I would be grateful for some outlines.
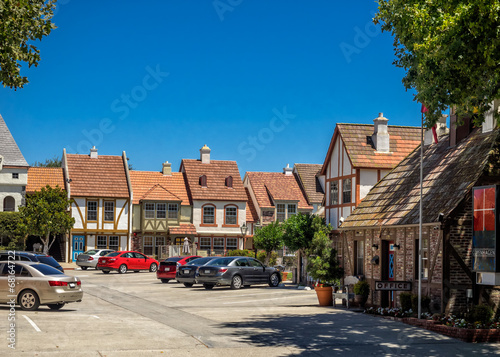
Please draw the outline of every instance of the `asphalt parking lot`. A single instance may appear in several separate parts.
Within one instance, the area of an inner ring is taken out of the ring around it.
[[[468,344],[434,333],[400,323],[338,308],[318,306],[314,291],[299,290],[292,286],[273,288],[258,286],[237,290],[221,287],[208,291],[199,286],[187,288],[177,283],[162,284],[153,273],[103,274],[94,270],[68,270],[66,274],[80,276],[85,293],[82,303],[67,304],[61,311],[53,311],[41,305],[39,311],[27,312],[16,308],[16,350],[9,349],[6,341],[0,347],[1,356],[202,356],[323,356],[344,355],[469,356],[476,353],[484,355],[500,354],[500,344]],[[7,339],[9,306],[0,306],[0,329]]]

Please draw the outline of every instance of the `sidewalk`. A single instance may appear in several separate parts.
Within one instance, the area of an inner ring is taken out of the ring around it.
[[[72,263],[59,262],[59,263],[64,270],[71,270],[80,269],[75,263],[71,262]]]

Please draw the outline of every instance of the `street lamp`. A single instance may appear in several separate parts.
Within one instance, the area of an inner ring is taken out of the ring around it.
[[[243,248],[244,249],[245,249],[246,241],[246,236],[248,229],[248,228],[245,222],[244,222],[242,226],[240,228],[244,243]]]

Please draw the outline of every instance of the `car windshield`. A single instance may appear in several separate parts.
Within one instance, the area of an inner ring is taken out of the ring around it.
[[[42,263],[47,264],[53,266],[59,266],[59,264],[53,257],[49,256],[38,256],[38,260]]]
[[[209,263],[211,264],[208,265],[219,266],[227,266],[235,259],[233,258],[218,258],[220,259],[216,259]]]
[[[63,275],[65,274],[51,266],[44,264],[33,264],[35,265],[31,265],[31,267],[37,270],[43,274],[46,275]]]
[[[83,253],[84,254],[89,255],[93,255],[97,254],[98,251],[96,250],[89,250]]]
[[[181,257],[170,257],[172,258],[168,258],[164,261],[169,262],[177,262],[181,260],[183,258]]]
[[[186,264],[187,265],[195,265],[199,266],[204,265],[209,262],[213,260],[215,258],[197,258]]]
[[[108,257],[113,257],[118,255],[122,253],[120,252],[113,252],[106,255]]]

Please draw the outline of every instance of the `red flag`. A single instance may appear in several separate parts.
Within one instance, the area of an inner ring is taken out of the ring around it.
[[[422,103],[421,112],[422,113],[426,113],[428,110],[428,108],[423,104]]]
[[[435,124],[432,128],[432,132],[434,140],[434,143],[437,143],[438,142],[438,138],[436,129],[436,125]]]

